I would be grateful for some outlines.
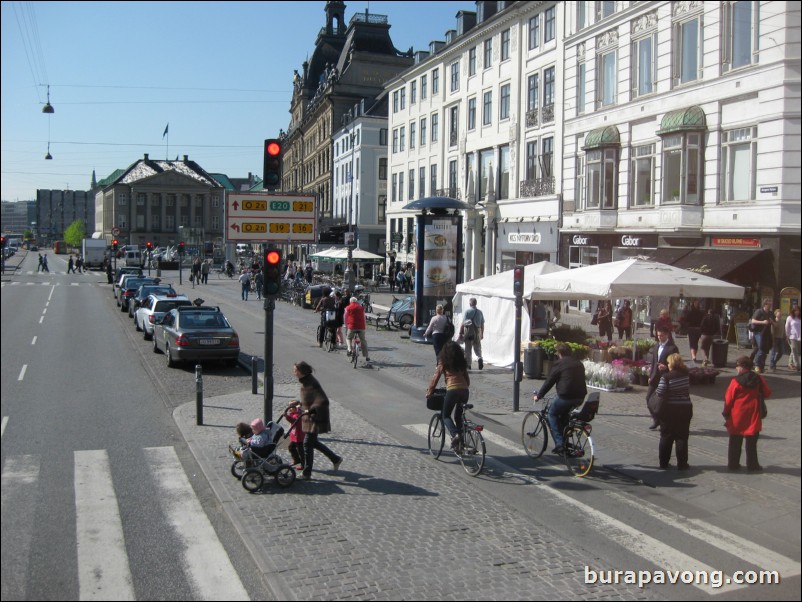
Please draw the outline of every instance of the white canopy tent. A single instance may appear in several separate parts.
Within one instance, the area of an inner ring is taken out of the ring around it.
[[[485,315],[485,330],[482,346],[483,357],[486,362],[499,366],[512,366],[514,359],[515,309],[513,286],[513,269],[500,273],[457,285],[453,303],[455,329],[458,334],[464,311],[469,306],[468,301],[471,297],[477,297],[477,306]],[[525,266],[523,296],[524,300],[545,299],[552,299],[552,296],[536,287],[536,279],[540,275],[564,271],[567,269],[551,262],[546,261]],[[530,317],[525,308],[522,312],[521,324],[522,342],[528,341],[530,329]]]

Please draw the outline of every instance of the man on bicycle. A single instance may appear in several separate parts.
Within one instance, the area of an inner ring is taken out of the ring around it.
[[[321,326],[318,339],[319,347],[323,347],[325,340],[327,328],[332,330],[332,336],[336,335],[333,327],[335,316],[335,293],[328,288],[324,288],[322,292],[324,293],[318,302],[315,308],[315,312],[321,313]]]
[[[365,336],[366,322],[364,307],[359,302],[357,297],[350,297],[350,303],[345,309],[344,316],[345,324],[347,328],[347,345],[349,357],[352,353],[358,353],[356,349],[353,349],[353,340],[355,333],[359,333],[359,339],[361,343],[361,350],[366,362],[371,361],[368,355],[368,348]]]
[[[559,358],[554,364],[548,377],[540,389],[534,396],[534,402],[541,398],[556,384],[557,395],[550,404],[548,416],[549,426],[556,446],[552,452],[558,454],[562,454],[564,450],[563,430],[567,424],[570,411],[582,404],[587,393],[584,365],[573,357],[569,346],[564,343],[558,343],[555,348]]]

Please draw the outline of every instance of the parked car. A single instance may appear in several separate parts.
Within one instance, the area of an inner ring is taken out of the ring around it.
[[[117,290],[120,287],[123,275],[132,274],[142,278],[144,274],[141,268],[121,266],[117,268],[115,274],[114,281],[113,293],[116,299],[117,295]]]
[[[204,306],[187,306],[174,308],[154,324],[153,339],[153,349],[155,353],[162,352],[166,354],[168,367],[175,367],[178,362],[191,361],[221,360],[233,366],[237,363],[240,350],[238,335],[218,307]]]
[[[394,296],[389,313],[389,319],[391,324],[395,325],[404,330],[408,330],[414,322],[415,297],[411,295],[399,298]]]
[[[131,300],[129,301],[128,308],[129,317],[133,318],[136,311],[144,300],[151,294],[167,295],[170,294],[177,294],[171,284],[144,284],[139,287]]]
[[[147,284],[159,284],[160,278],[150,278],[144,277],[140,278],[135,276],[128,276],[120,287],[120,292],[118,296],[118,304],[120,307],[121,311],[128,311],[129,303],[136,293],[140,286]]]
[[[174,292],[169,294],[150,294],[142,302],[135,313],[134,318],[137,331],[142,331],[145,340],[149,340],[153,337],[154,326],[166,313],[178,307],[192,306],[192,303],[188,297],[184,295],[178,295]]]

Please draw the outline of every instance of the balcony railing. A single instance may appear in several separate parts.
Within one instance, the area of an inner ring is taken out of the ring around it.
[[[535,127],[539,125],[539,109],[533,109],[529,111],[528,110],[525,117],[526,121],[526,127]]]
[[[554,194],[555,190],[555,177],[548,177],[539,179],[521,181],[519,188],[519,197],[523,198],[530,197],[536,197],[550,195]]]
[[[448,188],[438,189],[433,192],[433,196],[446,197],[454,198],[459,200],[460,191],[458,187]]]
[[[542,115],[542,122],[545,124],[554,121],[554,103],[543,106]]]

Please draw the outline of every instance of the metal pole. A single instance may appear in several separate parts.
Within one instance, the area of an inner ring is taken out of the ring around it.
[[[271,295],[264,298],[265,320],[264,366],[264,418],[266,422],[272,420],[273,408],[273,388],[274,384],[273,373],[273,346],[275,297]]]
[[[251,364],[252,386],[252,394],[258,394],[258,373],[257,364],[258,364],[256,356],[251,356]]]
[[[513,411],[516,412],[519,410],[520,384],[522,377],[522,362],[520,361],[521,345],[521,335],[522,325],[521,321],[522,301],[522,296],[516,293],[515,300],[515,334],[514,357],[515,364],[513,390]]]
[[[200,364],[197,364],[195,368],[196,378],[196,425],[203,425],[203,389],[202,368]]]

